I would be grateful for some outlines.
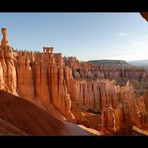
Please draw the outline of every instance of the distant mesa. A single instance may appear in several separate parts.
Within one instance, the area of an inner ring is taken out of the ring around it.
[[[131,65],[126,62],[127,61],[121,60],[109,60],[105,59],[103,60],[92,60],[88,61],[88,63],[99,64],[101,64],[113,66],[129,66]]]

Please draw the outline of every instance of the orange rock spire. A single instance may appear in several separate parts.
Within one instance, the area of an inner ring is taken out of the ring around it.
[[[6,47],[4,46],[8,46],[7,33],[7,29],[5,28],[1,28],[1,30],[3,37],[1,41],[1,46]]]

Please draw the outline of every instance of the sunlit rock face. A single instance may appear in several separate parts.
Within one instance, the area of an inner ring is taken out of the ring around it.
[[[129,80],[132,79],[140,81],[148,81],[148,72],[144,69],[133,67],[111,67],[109,66],[92,64],[87,62],[81,62],[74,57],[63,58],[61,53],[54,53],[54,47],[43,47],[43,52],[23,51],[15,51],[8,45],[7,34],[7,30],[3,28],[2,31],[3,36],[0,47],[0,89],[15,95],[20,96],[32,102],[61,120],[67,120],[74,123],[81,124],[89,128],[94,128],[107,134],[124,135],[132,135],[132,125],[136,126],[140,128],[147,128],[147,114],[148,110],[147,95],[147,90],[144,96],[137,97],[135,94],[135,89],[128,80],[123,86],[116,82],[122,78]]]
[[[6,28],[2,28],[1,31],[3,36],[2,39],[0,47],[0,59],[1,71],[0,69],[1,75],[1,85],[0,87],[5,90],[12,93],[13,94],[17,94],[16,91],[17,84],[17,80],[16,80],[17,78],[15,65],[14,60],[12,48],[8,45],[7,34],[7,30]]]

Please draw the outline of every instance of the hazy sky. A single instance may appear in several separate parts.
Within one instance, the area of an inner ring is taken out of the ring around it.
[[[131,60],[148,59],[148,23],[141,17],[139,13],[0,13],[0,27],[6,27],[8,30],[8,37],[10,46],[18,49],[29,50],[40,50],[41,52],[43,46],[52,46],[55,48],[55,52],[62,52],[66,56],[75,56],[80,60],[103,59],[112,59]],[[0,34],[0,38],[2,37]]]

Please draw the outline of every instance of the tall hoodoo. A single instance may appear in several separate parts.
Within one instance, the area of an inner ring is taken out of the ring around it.
[[[3,36],[1,42],[1,46],[4,47],[9,46],[7,38],[7,29],[5,28],[1,28],[1,31]]]
[[[1,57],[0,61],[2,66],[3,78],[4,83],[3,87],[4,85],[4,90],[5,90],[13,94],[18,94],[16,93],[17,81],[16,70],[14,62],[14,57],[12,49],[9,45],[8,43],[7,36],[7,30],[6,28],[2,28],[1,30],[3,38],[2,36],[2,38],[0,48],[0,53]]]

